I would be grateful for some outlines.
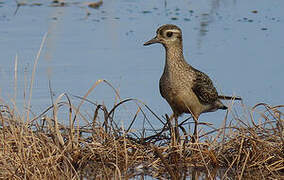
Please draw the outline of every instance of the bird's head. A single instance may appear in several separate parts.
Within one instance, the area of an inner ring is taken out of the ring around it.
[[[144,43],[144,46],[147,46],[156,43],[160,43],[164,45],[166,47],[173,45],[180,45],[182,42],[182,32],[180,28],[178,26],[170,24],[166,24],[158,28],[156,32],[156,36],[152,39]]]

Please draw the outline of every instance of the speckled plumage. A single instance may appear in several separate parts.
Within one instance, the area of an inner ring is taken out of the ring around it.
[[[174,25],[164,25],[157,29],[157,35],[154,39],[147,42],[144,44],[146,45],[154,43],[162,43],[166,50],[166,60],[163,73],[159,83],[160,91],[161,95],[165,98],[171,107],[173,111],[175,116],[177,117],[184,113],[191,113],[197,120],[201,113],[208,112],[216,111],[218,109],[227,109],[219,99],[217,91],[209,77],[205,74],[189,65],[185,60],[183,55],[182,38],[182,34],[181,29]],[[166,37],[169,35],[167,33],[172,33],[171,37]]]

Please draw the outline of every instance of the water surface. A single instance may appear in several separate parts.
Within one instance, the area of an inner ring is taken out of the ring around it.
[[[85,2],[77,1],[67,1],[66,6],[54,7],[50,1],[23,1],[27,4],[16,11],[18,5],[13,1],[1,1],[0,6],[0,83],[1,97],[6,103],[10,103],[15,94],[14,67],[16,54],[18,58],[18,66],[17,93],[16,99],[19,109],[23,109],[24,99],[29,90],[29,85],[34,61],[44,34],[49,33],[37,66],[32,96],[32,112],[39,113],[51,104],[49,89],[49,79],[51,83],[52,94],[54,98],[65,92],[74,95],[83,96],[92,85],[99,79],[105,79],[118,89],[122,98],[138,98],[150,106],[160,117],[166,113],[171,114],[171,109],[159,93],[158,82],[163,70],[165,54],[162,45],[155,45],[148,47],[143,46],[144,42],[155,36],[156,29],[163,24],[169,23],[178,25],[182,28],[184,41],[184,52],[188,63],[206,73],[211,77],[220,94],[241,96],[245,105],[250,107],[261,101],[273,105],[283,104],[284,50],[283,32],[284,26],[284,2],[280,0],[269,1],[265,0],[241,0],[181,1],[153,1],[149,0],[139,1],[119,0],[104,1],[102,6],[97,9],[89,8]],[[111,88],[106,85],[100,85],[88,98],[95,102],[104,103],[110,108],[115,102],[115,94]],[[213,113],[201,115],[200,120],[212,122],[218,128],[225,115],[224,110]],[[136,105],[131,105],[116,119],[127,124],[130,118],[128,112],[135,113]],[[233,108],[241,114],[242,110],[240,103],[236,103]],[[153,117],[152,123],[159,125]],[[32,3],[43,3],[39,6]],[[226,102],[227,106],[232,102]]]

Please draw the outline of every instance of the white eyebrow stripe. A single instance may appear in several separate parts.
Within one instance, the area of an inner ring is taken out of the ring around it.
[[[167,30],[172,32],[175,33],[180,33],[180,31],[176,29],[169,29],[171,30]]]

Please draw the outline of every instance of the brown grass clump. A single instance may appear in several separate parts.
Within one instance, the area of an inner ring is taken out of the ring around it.
[[[254,115],[251,115],[251,123],[246,123],[240,119],[236,119],[238,125],[229,127],[230,131],[225,137],[218,148],[219,154],[218,159],[220,167],[228,168],[225,173],[225,175],[230,171],[233,175],[238,177],[239,179],[243,178],[252,179],[268,179],[268,177],[274,179],[283,179],[284,175],[284,125],[283,112],[280,111],[284,106],[279,106],[271,107],[266,104],[262,103],[255,106],[252,111],[256,111],[257,108],[265,108],[260,113],[261,116],[258,123],[255,123]]]
[[[85,125],[79,125],[79,117],[84,117],[80,111],[80,106],[87,101],[86,97],[98,84],[105,81],[98,81],[81,100],[81,102],[77,108],[73,105],[67,95],[63,94],[57,99],[53,106],[49,107],[45,112],[33,119],[25,118],[19,116],[6,106],[2,106],[0,117],[0,179],[113,179],[124,179],[148,176],[159,178],[181,179],[187,177],[203,179],[249,179],[280,179],[284,177],[283,114],[281,110],[284,106],[271,107],[265,104],[256,105],[251,112],[249,120],[244,121],[236,117],[229,125],[200,136],[200,142],[192,144],[189,140],[190,136],[183,128],[184,134],[180,143],[173,144],[169,130],[170,126],[165,120],[159,119],[165,126],[159,130],[152,129],[152,133],[147,136],[140,132],[131,130],[131,125],[125,129],[117,125],[113,115],[118,108],[126,102],[133,101],[137,103],[138,109],[134,116],[133,121],[135,121],[138,114],[142,113],[146,119],[147,110],[153,113],[148,107],[132,99],[120,100],[110,111],[104,104],[95,104],[93,118]],[[68,126],[58,122],[58,108],[69,107],[67,111],[69,119],[63,122],[69,122]],[[258,116],[252,113],[264,107],[259,113],[258,124],[254,118]],[[66,96],[66,102],[60,100]],[[143,132],[148,131],[143,128]]]

